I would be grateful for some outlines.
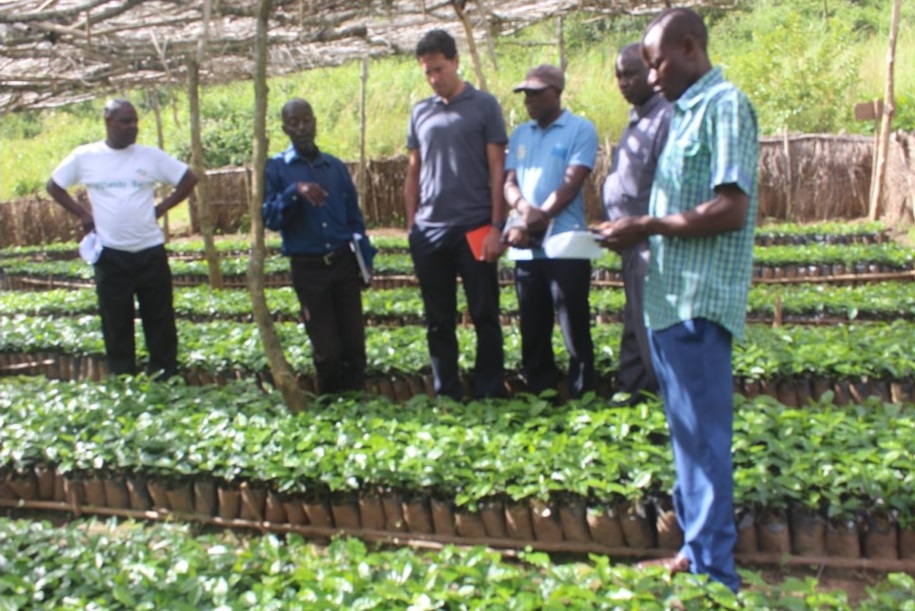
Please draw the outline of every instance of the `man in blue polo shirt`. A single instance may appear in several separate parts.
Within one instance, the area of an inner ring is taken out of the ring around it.
[[[291,99],[282,108],[283,131],[292,142],[288,148],[267,161],[265,169],[265,196],[263,214],[266,227],[281,232],[283,254],[290,257],[292,281],[300,303],[307,332],[311,343],[320,393],[363,390],[366,361],[365,327],[361,295],[363,279],[352,245],[355,233],[366,240],[364,219],[358,204],[356,191],[346,166],[337,158],[319,150],[315,142],[316,120],[310,104],[302,99]],[[373,248],[363,250],[370,257],[366,264],[370,266]]]
[[[418,102],[413,108],[407,132],[408,165],[404,188],[406,218],[410,249],[423,300],[435,395],[461,400],[465,394],[459,372],[456,330],[457,278],[460,274],[477,340],[473,387],[474,398],[504,396],[503,342],[500,321],[497,261],[502,252],[501,231],[504,226],[504,208],[501,187],[503,180],[506,133],[499,103],[491,94],[476,89],[458,74],[459,58],[454,39],[443,30],[431,30],[418,42],[415,54],[434,95]],[[475,257],[467,240],[468,231],[482,230],[481,257]]]
[[[534,244],[544,237],[550,239],[569,231],[586,229],[582,186],[593,167],[599,142],[593,123],[562,108],[561,97],[565,84],[563,71],[552,65],[539,65],[513,91],[525,93],[525,105],[531,120],[517,127],[510,138],[504,189],[505,198],[513,213],[505,239],[513,247],[530,250],[528,256],[516,255],[527,260],[516,260],[515,281],[519,304],[523,368],[528,390],[536,394],[557,387],[558,375],[551,343],[555,310],[569,355],[568,388],[570,396],[577,398],[594,388],[594,355],[591,335],[589,298],[591,267],[590,258],[574,254],[569,258],[549,258],[543,248]]]
[[[746,96],[712,67],[707,52],[707,30],[699,14],[679,7],[662,13],[649,24],[642,38],[641,55],[649,70],[648,82],[674,103],[667,143],[658,161],[648,215],[626,218],[604,225],[605,242],[618,251],[649,238],[651,253],[645,288],[645,313],[652,355],[670,431],[676,477],[673,495],[676,514],[684,533],[684,544],[676,556],[642,564],[660,566],[672,573],[689,570],[705,574],[736,591],[740,587],[732,553],[737,537],[733,511],[733,480],[731,452],[733,432],[732,337],[742,337],[752,265],[752,252],[758,196],[758,141],[756,113]]]

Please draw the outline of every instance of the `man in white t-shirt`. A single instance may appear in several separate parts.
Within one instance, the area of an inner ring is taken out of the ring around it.
[[[45,188],[55,201],[79,218],[84,232],[95,231],[103,248],[95,265],[95,279],[109,370],[114,374],[136,374],[134,326],[136,296],[149,356],[149,372],[165,378],[177,373],[177,337],[173,304],[171,274],[164,245],[164,237],[157,223],[159,217],[188,197],[197,182],[197,177],[186,165],[158,149],[135,144],[138,131],[137,113],[132,104],[124,99],[112,99],[105,105],[106,140],[77,147],[54,171]],[[76,184],[85,185],[92,208],[79,204],[66,190]],[[173,192],[159,203],[155,203],[155,185],[165,183],[175,186]]]

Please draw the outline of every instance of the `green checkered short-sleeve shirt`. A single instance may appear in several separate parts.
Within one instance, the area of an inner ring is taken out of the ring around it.
[[[705,318],[720,324],[738,339],[743,335],[748,294],[752,271],[752,251],[758,204],[758,185],[757,168],[759,152],[756,114],[747,97],[723,77],[720,68],[714,68],[691,86],[675,104],[667,143],[659,159],[651,195],[649,214],[658,217],[684,212],[713,199],[717,186],[733,184],[750,196],[746,223],[742,230],[701,238],[650,236],[651,258],[645,289],[645,317],[648,328],[657,331],[690,319]]]

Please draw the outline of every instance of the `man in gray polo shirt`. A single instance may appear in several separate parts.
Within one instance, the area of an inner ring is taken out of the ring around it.
[[[608,221],[615,221],[621,218],[647,214],[656,163],[666,141],[671,113],[671,104],[660,94],[654,91],[647,81],[648,71],[642,60],[639,43],[634,43],[624,47],[618,55],[615,68],[618,85],[623,96],[632,106],[629,122],[614,152],[612,166],[603,186],[603,201]],[[644,283],[648,268],[649,247],[646,239],[636,245],[621,252],[624,288],[626,299],[623,334],[620,347],[617,379],[621,393],[613,400],[617,404],[634,404],[640,401],[643,392],[657,393],[658,387],[651,361],[651,353],[644,321],[643,304]]]
[[[462,400],[464,393],[458,366],[458,344],[456,334],[457,278],[460,274],[477,338],[473,393],[475,397],[504,396],[503,349],[500,321],[497,261],[502,252],[501,237],[505,214],[502,196],[506,134],[501,108],[495,98],[464,81],[458,73],[459,60],[454,39],[443,30],[431,30],[417,43],[416,56],[435,95],[418,102],[413,108],[407,132],[408,165],[404,188],[406,217],[410,248],[424,303],[428,343],[436,395]],[[477,229],[482,236],[479,258],[472,252],[466,233]]]

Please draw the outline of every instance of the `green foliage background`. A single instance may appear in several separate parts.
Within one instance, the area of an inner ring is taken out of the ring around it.
[[[892,0],[827,0],[821,2],[786,0],[741,0],[738,9],[705,14],[710,28],[710,56],[753,99],[764,135],[783,131],[811,133],[870,133],[873,125],[852,119],[853,103],[883,97],[886,51]],[[624,44],[637,40],[649,18],[628,16],[611,19],[584,14],[567,19],[564,30],[568,65],[564,105],[594,121],[606,146],[616,140],[626,123],[628,107],[616,90],[613,68],[616,51]],[[101,115],[103,99],[48,111],[14,113],[0,117],[0,201],[39,191],[56,165],[74,146],[104,137]],[[312,102],[319,121],[319,146],[347,160],[359,157],[360,64],[352,63],[335,68],[317,69],[270,81],[268,133],[272,153],[283,149],[288,144],[277,119],[281,105],[290,97],[301,96]],[[367,154],[376,158],[402,153],[409,107],[430,92],[412,57],[398,56],[371,62],[367,93]],[[206,88],[202,95],[203,137],[209,167],[244,163],[250,158],[253,100],[251,81]],[[556,24],[549,21],[495,42],[498,68],[483,54],[489,88],[502,102],[509,129],[527,119],[520,97],[510,90],[533,64],[558,61],[556,45],[547,44],[555,41]],[[915,22],[915,3],[903,3],[896,60],[897,128],[915,130],[915,73],[905,67],[915,64],[915,45],[911,24]],[[185,159],[189,156],[187,101],[182,89],[156,91],[162,109],[165,149]],[[140,143],[156,144],[155,119],[147,92],[125,92],[141,113]],[[468,54],[462,57],[462,70],[468,80],[476,81]]]

